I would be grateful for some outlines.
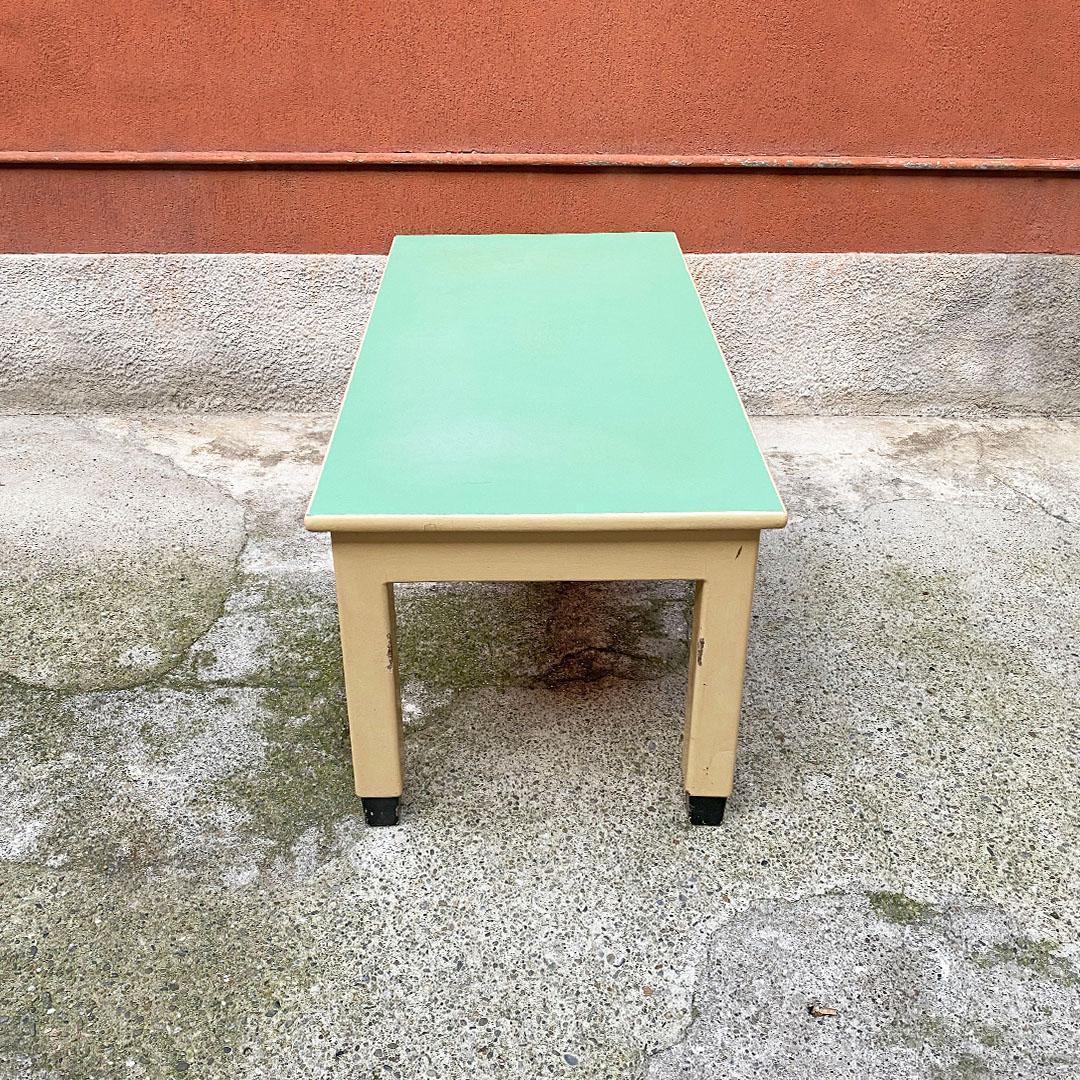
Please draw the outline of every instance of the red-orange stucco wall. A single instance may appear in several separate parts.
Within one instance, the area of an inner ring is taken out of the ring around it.
[[[300,168],[168,164],[172,152],[446,152],[611,155],[797,155],[826,157],[1080,159],[1080,6],[1072,0],[694,0],[608,3],[378,0],[371,3],[244,0],[198,4],[8,0],[1,16],[0,148],[10,159],[0,170],[0,246],[5,250],[186,250],[381,251],[395,232],[673,228],[691,250],[1080,250],[1080,174],[1020,172],[634,168],[603,169],[311,166]],[[63,155],[73,152],[158,152],[163,164],[65,165]],[[60,155],[59,165],[32,155]]]

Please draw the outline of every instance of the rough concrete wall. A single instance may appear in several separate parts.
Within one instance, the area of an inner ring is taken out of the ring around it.
[[[331,409],[339,403],[386,258],[373,256],[189,255],[84,255],[0,256],[0,410],[10,412],[166,410],[251,411],[278,408],[312,411]]]
[[[759,254],[690,256],[691,269],[706,309],[751,412],[778,414],[915,414],[965,416],[1012,414],[1074,415],[1080,411],[1080,258],[1037,255],[856,254]]]
[[[1080,411],[1080,257],[1043,255],[717,254],[689,256],[692,273],[750,412],[764,414],[1077,415]],[[84,410],[317,411],[337,407],[385,261],[378,256],[284,255],[0,255],[0,410],[8,412]]]

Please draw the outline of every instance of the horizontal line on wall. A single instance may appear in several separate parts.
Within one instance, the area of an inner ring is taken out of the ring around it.
[[[592,168],[645,169],[866,171],[1040,173],[1080,173],[1080,159],[1066,158],[841,156],[704,154],[680,155],[609,153],[549,153],[417,152],[139,151],[38,151],[0,150],[0,166],[18,167],[207,168],[433,168],[588,169]]]

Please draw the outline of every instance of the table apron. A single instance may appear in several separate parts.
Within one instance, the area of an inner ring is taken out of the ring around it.
[[[511,539],[504,535],[436,536],[409,536],[332,533],[334,550],[349,549],[349,566],[362,569],[364,576],[384,582],[449,581],[701,580],[712,577],[718,562],[755,556],[760,533],[756,529],[704,533],[532,534]]]

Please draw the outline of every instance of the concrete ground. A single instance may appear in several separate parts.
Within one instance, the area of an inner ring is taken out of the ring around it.
[[[684,585],[427,586],[400,591],[408,782],[400,829],[367,830],[352,796],[328,542],[299,526],[331,423],[327,415],[0,418],[0,1074],[7,1077],[741,1078],[1054,1078],[1080,1074],[1080,559],[1080,421],[785,417],[755,423],[791,512],[791,525],[763,542],[737,782],[724,828],[689,830],[681,803],[678,764],[688,592]]]

